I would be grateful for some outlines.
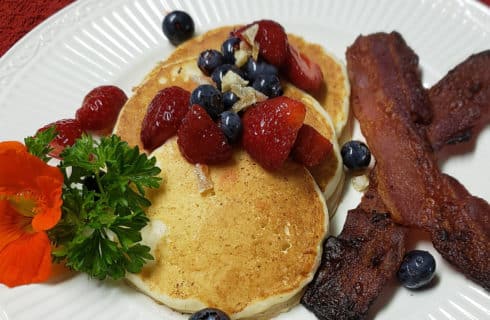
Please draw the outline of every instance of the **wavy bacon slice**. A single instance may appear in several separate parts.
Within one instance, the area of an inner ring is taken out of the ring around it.
[[[462,186],[453,179],[441,173],[430,145],[427,141],[423,124],[427,119],[427,110],[430,110],[430,102],[420,80],[414,81],[418,73],[418,57],[406,44],[400,34],[394,32],[390,34],[382,33],[359,37],[347,51],[348,72],[352,88],[352,105],[355,116],[359,121],[364,135],[376,160],[375,170],[378,193],[396,222],[408,226],[420,227],[430,232],[436,248],[446,259],[486,289],[490,289],[490,225],[486,222],[490,214],[490,207],[487,202],[467,193]]]
[[[432,104],[432,121],[430,125],[427,129],[427,137],[435,151],[440,149],[447,144],[453,144],[469,140],[474,132],[486,125],[490,120],[490,49],[476,54],[472,55],[454,68],[428,91],[429,98]]]
[[[364,196],[358,208],[349,212],[341,234],[337,238],[331,237],[327,240],[321,265],[314,279],[307,288],[302,303],[321,319],[364,319],[370,306],[377,297],[388,280],[394,276],[404,254],[407,229],[393,224],[385,207],[377,192],[375,176],[371,174],[370,187]],[[490,119],[490,50],[471,56],[452,70],[428,91],[433,114],[423,113],[421,123],[431,118],[431,122],[426,126],[429,141],[435,151],[447,144],[463,142],[469,139],[474,128],[483,127]],[[436,228],[432,230],[434,245],[449,260],[459,260],[462,256],[457,252],[464,249],[457,245],[465,242],[457,241],[455,246],[445,230]],[[391,258],[384,261],[383,272],[376,268],[374,273],[369,262],[376,259],[381,248],[385,248],[384,255]],[[460,221],[456,224],[451,218],[445,226],[451,228],[451,234],[464,235],[467,228],[457,229],[467,223]],[[463,198],[471,195],[456,181],[448,177],[457,195]],[[476,207],[481,206],[480,210],[485,211],[486,202],[477,198],[472,198]],[[484,226],[490,225],[489,216],[477,215],[483,219],[480,223]],[[377,223],[383,221],[382,226],[389,226],[380,233]],[[413,64],[417,64],[416,59],[411,54],[408,58],[413,60]],[[466,265],[464,259],[456,265]],[[416,73],[410,72],[412,81]],[[413,118],[417,121],[419,117],[416,113]],[[421,101],[427,101],[422,96]]]
[[[370,306],[381,291],[388,280],[392,278],[399,266],[405,253],[406,229],[394,224],[377,193],[374,182],[371,183],[358,208],[349,211],[341,234],[337,237],[329,237],[324,244],[324,252],[319,270],[303,295],[302,304],[322,320],[336,320],[363,319],[366,315]]]
[[[351,104],[355,115],[361,125],[361,129],[375,157],[378,171],[378,191],[385,204],[390,210],[395,221],[411,226],[429,227],[434,219],[434,210],[430,210],[430,202],[438,197],[440,187],[431,177],[440,174],[429,144],[420,136],[421,126],[415,126],[414,123],[426,123],[425,119],[430,119],[430,102],[418,76],[418,59],[414,52],[406,45],[398,33],[385,34],[381,33],[359,37],[347,51],[348,70],[351,84]],[[414,198],[414,190],[418,196]]]

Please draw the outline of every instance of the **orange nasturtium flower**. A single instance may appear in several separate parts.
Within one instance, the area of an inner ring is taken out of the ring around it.
[[[61,216],[62,192],[63,177],[60,170],[56,167],[49,166],[40,159],[30,154],[24,145],[18,142],[0,142],[0,282],[10,287],[47,280],[51,272],[51,244],[46,232],[57,224]]]

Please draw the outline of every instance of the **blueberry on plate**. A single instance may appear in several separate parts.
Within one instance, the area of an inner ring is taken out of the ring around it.
[[[238,68],[237,66],[230,64],[222,64],[222,65],[216,68],[213,72],[211,76],[212,79],[215,83],[217,87],[221,90],[221,83],[222,79],[226,74],[226,73],[230,71],[234,72],[240,76],[240,77],[245,78],[243,71]]]
[[[343,164],[349,169],[353,170],[362,169],[368,167],[370,163],[371,159],[371,154],[369,149],[366,144],[360,141],[352,140],[347,142],[342,146],[341,151],[341,155],[343,160]]]
[[[191,105],[197,104],[203,107],[211,117],[211,118],[216,119],[223,110],[222,96],[220,91],[213,86],[208,84],[198,86],[191,94],[190,101]]]
[[[397,273],[397,278],[404,287],[411,289],[417,289],[429,284],[435,275],[436,263],[434,257],[429,252],[420,250],[414,250],[409,252],[405,255],[401,265]]]
[[[263,93],[270,98],[280,96],[284,93],[279,79],[277,75],[266,74],[262,74],[257,76],[255,80],[253,81],[252,86],[255,89]]]
[[[206,308],[196,312],[190,316],[189,320],[230,320],[229,316],[221,310],[213,308]]]
[[[163,32],[172,44],[176,46],[192,37],[194,33],[194,24],[193,20],[190,15],[183,11],[175,10],[166,15],[164,19],[162,24],[162,28]]]
[[[225,63],[231,64],[235,64],[235,59],[234,54],[235,52],[239,47],[241,39],[237,37],[230,37],[222,43],[221,50],[223,54]]]
[[[276,67],[261,60],[257,61],[250,57],[242,68],[244,69],[247,79],[252,82],[260,75],[273,75],[278,76],[278,70]]]
[[[227,91],[222,94],[222,98],[224,109],[224,110],[228,110],[231,109],[234,104],[239,100],[239,98],[236,94],[231,91]]]
[[[227,138],[230,143],[233,143],[237,141],[241,133],[242,129],[242,123],[239,115],[231,111],[225,111],[221,113],[218,121],[218,125]]]
[[[208,76],[218,67],[223,64],[223,56],[220,51],[209,49],[211,50],[206,50],[200,53],[198,60],[198,66],[203,73]]]

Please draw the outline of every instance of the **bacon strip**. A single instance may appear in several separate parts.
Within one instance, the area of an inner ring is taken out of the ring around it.
[[[427,136],[434,150],[438,150],[448,144],[452,144],[467,141],[471,138],[473,133],[487,124],[490,120],[490,50],[487,50],[471,56],[454,68],[428,91],[429,98],[432,104],[432,121],[427,130]]]
[[[377,193],[375,185],[373,182],[357,208],[349,211],[342,233],[337,237],[330,237],[325,241],[321,265],[313,280],[307,288],[301,302],[321,320],[335,320],[362,319],[367,315],[369,307],[398,268],[405,253],[406,229],[394,224]]]
[[[322,261],[316,276],[307,288],[301,302],[321,319],[363,319],[388,280],[394,276],[405,252],[407,229],[393,224],[388,212],[378,194],[375,174],[371,174],[369,188],[357,209],[349,211],[342,232],[337,238],[330,236],[325,245]],[[413,66],[408,68],[409,81],[415,84],[415,95],[423,103],[417,103],[411,113],[412,121],[424,123],[428,133],[428,139],[433,149],[437,150],[448,144],[463,142],[469,139],[474,128],[483,127],[490,119],[490,50],[473,55],[457,66],[428,91],[429,98],[432,105],[432,116],[426,108],[419,113],[417,107],[421,107],[427,102],[426,97],[420,95],[420,83],[414,70],[418,63],[415,55],[410,53],[404,57]],[[489,226],[489,216],[478,215],[475,220],[455,222],[449,219],[445,226],[451,228],[451,236],[442,228],[434,228],[432,231],[434,246],[449,260],[457,261],[455,265],[464,265],[469,263],[457,251],[465,249],[458,245],[465,242],[457,241],[453,244],[454,235],[463,235],[468,231],[466,225],[482,219],[479,223],[484,226]],[[375,273],[368,261],[375,261],[380,248],[389,259],[385,261],[382,272],[375,268]],[[457,181],[446,176],[459,198],[471,197],[467,191]],[[475,211],[485,211],[486,201],[473,197],[473,207],[482,206]],[[372,220],[377,221],[381,216],[384,226],[390,226],[381,232]],[[447,112],[457,112],[452,115]],[[428,118],[432,121],[427,124]],[[467,216],[463,215],[462,220]]]
[[[377,191],[396,222],[408,226],[420,227],[430,232],[436,248],[446,259],[457,267],[466,275],[474,280],[485,288],[490,289],[490,227],[488,221],[490,214],[490,207],[486,201],[470,195],[457,181],[441,173],[431,147],[427,141],[422,123],[427,119],[425,110],[430,110],[430,104],[420,81],[413,81],[418,69],[418,58],[397,32],[389,34],[381,33],[359,37],[347,51],[348,70],[352,88],[352,103],[354,114],[360,122],[362,131],[376,160],[375,172],[378,185]]]
[[[397,33],[387,34],[376,34],[359,38],[347,51],[348,70],[352,88],[351,102],[354,113],[360,122],[362,131],[376,160],[377,168],[382,173],[378,177],[378,190],[382,199],[390,210],[395,221],[411,226],[428,227],[434,219],[431,205],[439,193],[440,186],[433,180],[427,178],[438,174],[439,170],[429,144],[420,137],[420,126],[414,126],[413,123],[424,123],[430,116],[429,99],[418,77],[418,59],[414,52],[406,46],[402,38]],[[413,197],[415,189],[418,197]]]

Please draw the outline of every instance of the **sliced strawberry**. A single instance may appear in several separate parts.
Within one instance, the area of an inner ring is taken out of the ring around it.
[[[333,146],[329,140],[324,137],[315,129],[307,124],[304,124],[299,131],[291,154],[294,160],[308,167],[316,166],[326,159],[329,154],[333,151]]]
[[[142,123],[142,128],[140,133],[140,137],[145,149],[152,150],[163,144],[169,138],[176,134],[182,120],[189,110],[190,92],[181,88],[176,86],[172,86],[159,91],[155,96],[150,103]]]
[[[178,130],[178,138],[177,143],[182,154],[190,163],[211,164],[215,164],[223,162],[230,159],[232,154],[232,149],[223,133],[208,114],[205,109],[198,105],[193,105],[184,118],[181,125]]]
[[[243,31],[254,24],[258,24],[259,28],[255,40],[259,45],[259,55],[267,62],[277,67],[282,66],[286,59],[288,42],[286,33],[283,27],[277,22],[270,20],[262,20],[254,22],[235,31],[235,35],[246,41],[248,40],[242,35]],[[249,45],[253,45],[251,42]]]
[[[287,158],[295,142],[298,131],[301,127],[305,118],[306,110],[305,106],[302,102],[283,96],[282,96],[263,101],[248,109],[243,116],[242,122],[243,126],[243,131],[242,142],[244,147],[251,156],[255,160],[266,169],[273,170],[280,168]]]
[[[49,155],[56,158],[60,159],[60,155],[64,148],[68,146],[72,146],[75,142],[76,139],[80,138],[83,133],[81,125],[79,121],[75,119],[63,119],[47,125],[41,128],[37,131],[38,133],[46,130],[54,126],[57,133],[56,137],[51,141],[50,146],[52,149]]]
[[[127,100],[127,96],[122,90],[115,86],[109,85],[95,87],[86,95],[80,108],[76,112],[76,119],[81,123],[83,130],[103,135],[108,134],[112,131],[120,111]]]
[[[288,45],[287,56],[282,70],[288,79],[292,83],[299,88],[311,93],[318,91],[321,87],[324,79],[323,74],[319,65],[313,62],[291,45]]]

